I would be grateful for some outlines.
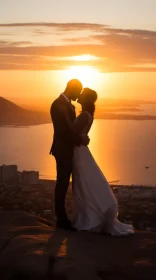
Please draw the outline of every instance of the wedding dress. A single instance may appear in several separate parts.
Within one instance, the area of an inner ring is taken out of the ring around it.
[[[80,145],[82,146],[75,146],[74,150],[72,183],[74,204],[74,210],[73,227],[79,230],[83,230],[88,231],[105,233],[109,234],[113,236],[119,236],[133,234],[134,230],[132,225],[122,223],[117,219],[118,211],[118,204],[116,199],[111,188],[104,175],[97,164],[92,155],[88,147]],[[88,118],[88,123],[81,133],[82,136],[87,135],[91,127],[93,121],[92,117],[89,113],[85,111],[80,114],[87,114]],[[78,120],[80,116],[78,116],[75,121],[79,121]]]

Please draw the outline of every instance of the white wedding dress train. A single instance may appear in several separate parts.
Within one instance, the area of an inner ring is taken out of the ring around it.
[[[82,230],[96,232],[107,233],[113,236],[120,236],[132,234],[134,233],[134,229],[132,225],[122,223],[117,219],[118,211],[118,204],[116,199],[110,186],[93,157],[88,147],[82,145],[78,147],[76,146],[74,150],[73,165],[73,170],[72,185],[73,189],[74,209],[73,227],[78,230]],[[92,124],[92,116],[87,112],[82,112],[88,115],[88,125],[84,129],[80,135],[87,135],[89,131]],[[78,121],[79,116],[78,118],[74,121]]]

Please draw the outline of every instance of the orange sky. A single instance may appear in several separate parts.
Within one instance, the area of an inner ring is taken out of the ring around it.
[[[156,100],[156,73],[110,73],[101,73],[89,67],[86,69],[82,67],[76,71],[77,68],[69,71],[61,70],[63,71],[9,71],[11,70],[4,71],[0,71],[0,75],[2,78],[0,82],[1,96],[9,99],[19,104],[30,105],[34,105],[35,108],[44,108],[48,106],[55,97],[63,91],[67,81],[73,77],[74,73],[78,72],[78,78],[80,78],[85,86],[89,86],[97,91],[100,98],[124,98],[128,99],[151,100]],[[86,77],[84,73],[87,73]]]
[[[14,10],[14,0],[5,0],[1,6],[0,15],[0,95],[21,104],[31,104],[46,105],[63,90],[68,80],[73,77],[78,78],[82,81],[83,85],[91,87],[97,91],[100,97],[156,100],[156,19],[155,14],[156,2],[152,0],[141,0],[133,1],[114,0],[106,1],[96,0],[88,1],[90,0],[76,2],[69,0],[65,2],[59,1],[39,0],[36,5],[33,1],[27,0],[19,1]]]

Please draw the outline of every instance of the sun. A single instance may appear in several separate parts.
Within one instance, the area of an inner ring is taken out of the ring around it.
[[[65,77],[68,81],[69,80],[73,78],[76,78],[80,80],[82,83],[84,88],[85,87],[95,87],[98,82],[99,78],[99,74],[98,70],[93,67],[85,66],[72,66],[63,72],[65,72]]]
[[[72,60],[77,60],[78,63],[81,62],[80,59],[83,60],[81,65],[77,65],[77,62],[75,65],[67,66],[66,64],[65,69],[64,69],[56,71],[55,76],[55,80],[59,82],[58,83],[60,86],[60,90],[62,90],[62,88],[66,87],[67,82],[72,79],[78,79],[82,82],[83,88],[87,87],[91,88],[99,93],[97,94],[102,97],[105,89],[109,84],[111,80],[110,78],[110,74],[108,73],[104,73],[98,70],[98,68],[94,66],[90,66],[86,64],[90,62],[88,60],[92,57],[88,55],[85,56],[82,56],[72,57]]]
[[[88,54],[86,55],[73,56],[72,55],[71,60],[76,61],[92,61],[100,59],[99,58],[95,56]]]

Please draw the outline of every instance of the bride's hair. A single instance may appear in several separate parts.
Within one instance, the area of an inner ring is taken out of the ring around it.
[[[94,116],[95,108],[95,103],[97,99],[98,96],[97,95],[96,91],[95,91],[91,89],[86,87],[87,88],[84,88],[82,92],[83,96],[83,112],[84,110],[89,112],[92,116]]]

